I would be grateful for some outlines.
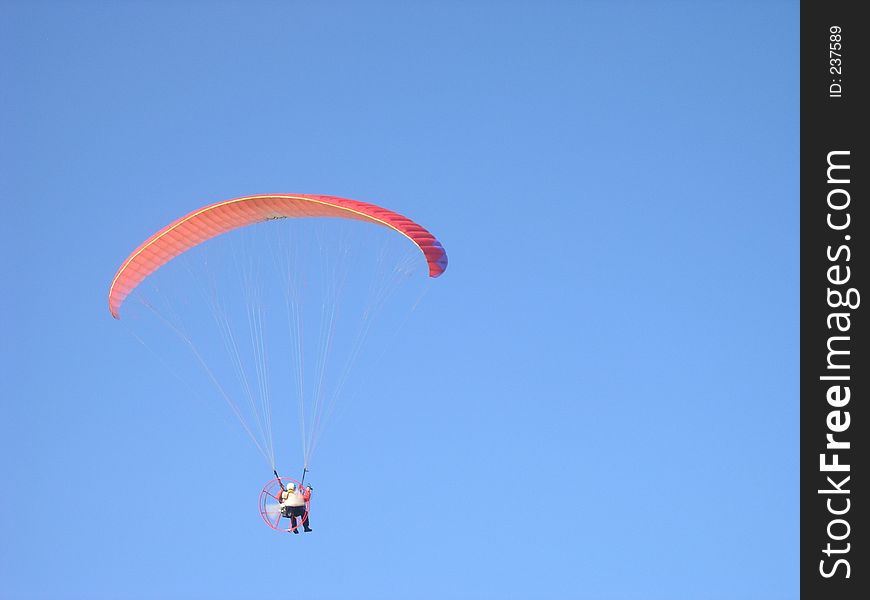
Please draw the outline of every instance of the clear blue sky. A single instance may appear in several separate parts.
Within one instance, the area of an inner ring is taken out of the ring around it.
[[[0,184],[2,188],[0,334],[0,598],[252,598],[299,590],[311,598],[396,598],[773,599],[798,597],[798,2],[15,2],[0,1]],[[324,441],[316,466],[317,530],[306,536],[279,535],[262,525],[254,503],[268,471],[219,398],[186,394],[106,310],[107,287],[120,261],[153,230],[205,203],[263,191],[321,193],[382,203],[423,223],[443,241],[452,262],[406,330],[426,342],[426,353],[402,352],[379,383],[383,402],[354,403]]]

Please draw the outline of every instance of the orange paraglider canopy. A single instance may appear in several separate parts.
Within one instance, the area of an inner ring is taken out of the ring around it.
[[[145,241],[122,263],[111,284],[109,294],[109,309],[113,317],[119,318],[120,307],[126,298],[145,278],[178,255],[210,239],[232,230],[263,221],[286,218],[327,217],[361,220],[388,227],[404,235],[420,248],[429,264],[429,277],[439,277],[447,267],[446,253],[438,240],[423,227],[403,216],[375,205],[336,197],[304,194],[268,194],[242,197],[217,203],[198,209],[166,226]]]

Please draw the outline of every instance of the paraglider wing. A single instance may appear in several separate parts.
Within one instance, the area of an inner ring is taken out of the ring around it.
[[[360,220],[391,228],[407,237],[422,251],[428,264],[430,277],[437,277],[445,271],[447,264],[446,252],[436,238],[420,225],[401,215],[375,205],[336,197],[299,194],[290,195],[275,194],[248,196],[216,203],[197,210],[171,223],[149,238],[124,261],[113,279],[109,294],[109,309],[113,317],[120,318],[120,308],[126,298],[145,278],[178,255],[210,239],[232,230],[256,223],[273,219],[315,217],[330,217]]]

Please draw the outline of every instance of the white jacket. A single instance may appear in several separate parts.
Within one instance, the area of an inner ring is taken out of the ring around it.
[[[305,500],[302,492],[298,491],[294,492],[290,492],[284,491],[281,495],[282,499],[281,504],[282,506],[295,507],[304,506]]]

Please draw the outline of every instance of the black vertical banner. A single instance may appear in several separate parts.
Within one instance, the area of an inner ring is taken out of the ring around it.
[[[867,44],[870,33],[870,21],[858,17],[867,9],[866,3],[829,1],[802,2],[801,7],[801,411],[801,593],[803,597],[841,600],[870,598],[870,532],[868,528],[870,477],[865,452],[870,440],[870,409],[870,359],[867,355],[868,339],[867,315],[870,292],[866,285],[870,263],[867,252],[870,227],[868,178],[867,123],[870,119],[870,97],[866,94],[868,77]]]

